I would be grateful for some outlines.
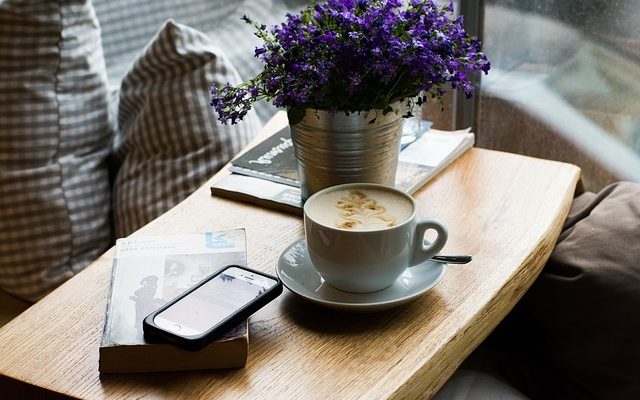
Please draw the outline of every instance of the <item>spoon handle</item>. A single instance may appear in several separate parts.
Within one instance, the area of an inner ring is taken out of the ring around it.
[[[472,260],[472,256],[452,256],[440,255],[436,255],[431,258],[431,260],[450,264],[464,264],[468,263]]]

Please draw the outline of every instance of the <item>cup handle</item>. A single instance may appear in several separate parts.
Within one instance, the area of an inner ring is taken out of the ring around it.
[[[434,220],[424,220],[417,223],[415,230],[413,252],[411,266],[415,266],[420,264],[437,254],[444,246],[448,238],[448,232],[446,227],[438,221]],[[424,245],[424,236],[427,230],[432,229],[437,232],[437,236],[433,243],[427,246]]]

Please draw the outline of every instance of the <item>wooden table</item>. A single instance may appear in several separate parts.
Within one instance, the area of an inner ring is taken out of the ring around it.
[[[473,148],[415,194],[421,215],[437,217],[449,226],[450,236],[443,254],[473,254],[473,263],[449,267],[443,280],[428,294],[405,306],[375,314],[343,314],[310,304],[285,289],[285,293],[250,319],[250,351],[246,367],[239,370],[100,376],[98,372],[98,349],[101,336],[113,254],[113,248],[82,272],[0,330],[0,375],[60,393],[83,398],[189,398],[366,399],[431,397],[466,357],[497,325],[534,281],[551,252],[569,208],[580,173],[579,168],[568,164]],[[300,217],[210,196],[210,181],[179,205],[134,234],[139,235],[183,233],[246,227],[249,266],[274,274],[276,260],[287,245],[304,234]],[[277,117],[264,129],[271,133],[286,121]]]

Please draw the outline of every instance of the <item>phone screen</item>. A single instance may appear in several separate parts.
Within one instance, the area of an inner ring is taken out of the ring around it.
[[[157,326],[180,336],[190,336],[202,334],[215,326],[265,292],[270,288],[276,285],[276,280],[235,267],[230,267],[225,270],[156,316],[153,320]]]

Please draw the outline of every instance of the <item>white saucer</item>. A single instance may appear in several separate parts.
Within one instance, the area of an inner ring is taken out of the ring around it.
[[[342,291],[327,284],[314,268],[309,259],[305,239],[301,238],[286,248],[278,259],[276,270],[278,276],[289,290],[308,300],[321,305],[344,311],[357,312],[371,312],[389,309],[411,301],[427,292],[441,280],[445,272],[445,264],[429,261],[407,269],[390,287],[376,292],[360,294]]]

